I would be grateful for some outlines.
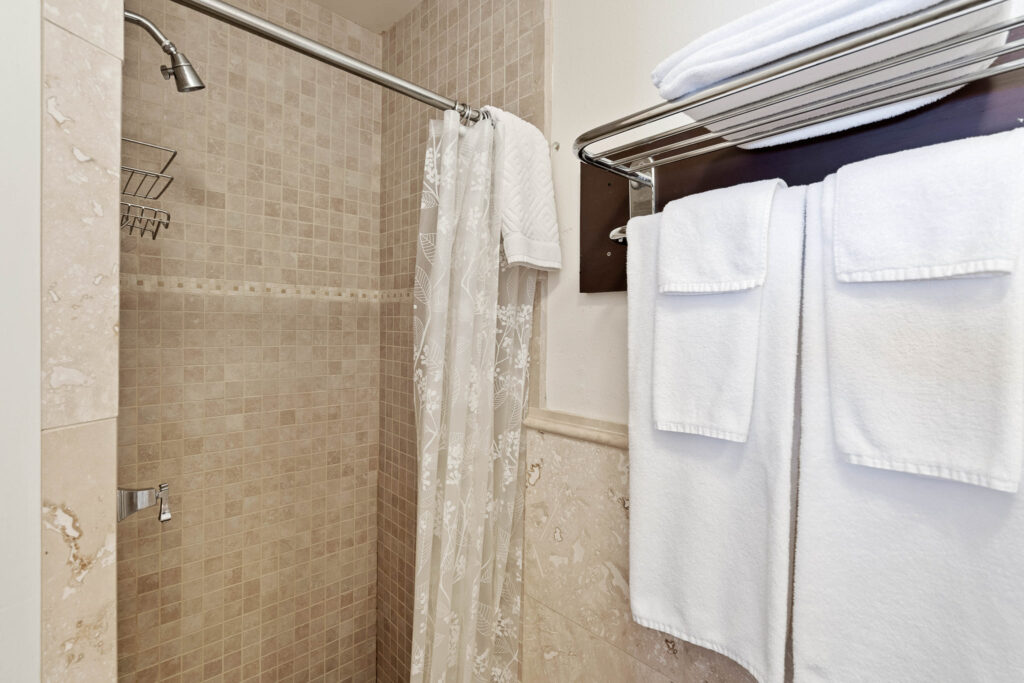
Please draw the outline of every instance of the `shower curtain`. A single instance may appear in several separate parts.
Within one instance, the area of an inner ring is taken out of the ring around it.
[[[492,209],[493,126],[486,120],[472,127],[461,126],[456,112],[447,112],[442,120],[431,122],[425,166],[414,295],[414,373],[419,465],[415,591],[411,681],[516,681],[519,677],[519,640],[523,557],[523,491],[525,464],[519,440],[526,399],[529,345],[537,270],[506,264],[501,254],[499,222]]]

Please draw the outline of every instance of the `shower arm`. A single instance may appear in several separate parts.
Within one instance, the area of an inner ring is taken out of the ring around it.
[[[148,19],[136,13],[126,10],[125,9],[124,14],[125,21],[140,26],[149,33],[165,53],[171,56],[175,55],[178,51],[172,42]]]

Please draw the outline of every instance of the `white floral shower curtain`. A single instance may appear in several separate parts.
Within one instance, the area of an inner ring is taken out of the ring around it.
[[[516,681],[519,677],[519,628],[521,611],[524,459],[520,449],[520,432],[526,397],[529,345],[537,270],[506,264],[501,254],[499,221],[492,210],[493,126],[487,121],[464,128],[455,112],[447,112],[442,121],[432,121],[426,157],[414,295],[414,373],[419,465],[417,540],[411,681]]]

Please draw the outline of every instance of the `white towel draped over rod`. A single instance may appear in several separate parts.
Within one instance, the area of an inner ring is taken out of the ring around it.
[[[653,168],[736,146],[753,145],[759,141],[870,110],[945,91],[1024,67],[1024,55],[996,61],[1024,50],[1024,38],[1003,42],[1008,31],[1024,26],[1024,15],[998,21],[979,27],[971,22],[1008,9],[1010,0],[950,0],[907,16],[846,36],[790,58],[778,61],[673,101],[662,103],[589,130],[575,139],[574,152],[582,162],[628,178],[634,186],[653,187]],[[589,150],[593,144],[631,132],[630,141],[598,152]],[[684,124],[666,129],[664,119],[681,114],[689,117]],[[845,60],[856,67],[837,74],[833,69]],[[947,36],[921,45],[920,39],[934,34]],[[950,34],[952,28],[965,25],[972,26],[967,32]],[[892,55],[877,62],[872,59],[872,52]],[[900,40],[919,47],[900,51]],[[642,136],[647,125],[657,132]],[[840,86],[860,81],[848,90]]]

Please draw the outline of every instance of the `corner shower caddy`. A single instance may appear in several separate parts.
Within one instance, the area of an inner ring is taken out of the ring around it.
[[[132,160],[133,165],[121,165],[121,193],[123,197],[150,200],[158,200],[175,179],[166,173],[177,154],[176,150],[149,143],[122,137],[122,156]],[[154,240],[160,230],[169,227],[170,216],[167,211],[129,201],[122,201],[120,208],[120,226],[132,235],[137,231],[143,236],[149,234]]]

